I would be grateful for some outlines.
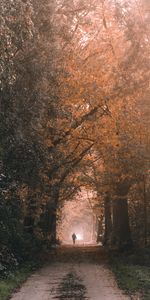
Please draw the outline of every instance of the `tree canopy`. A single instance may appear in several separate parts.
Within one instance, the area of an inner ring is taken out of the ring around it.
[[[82,187],[94,190],[93,205],[101,207],[102,217],[105,221],[104,244],[120,247],[130,246],[133,242],[149,244],[150,225],[148,219],[148,215],[150,208],[148,201],[149,193],[150,164],[149,155],[150,146],[149,125],[149,88],[150,68],[149,45],[149,2],[145,0],[130,1],[120,0],[78,0],[73,1],[65,0],[45,0],[41,1],[37,0],[1,0],[1,59],[0,66],[1,74],[0,127],[0,191],[2,214],[2,229],[1,234],[4,241],[1,247],[2,252],[5,246],[12,251],[13,255],[17,255],[17,247],[22,247],[22,239],[27,240],[29,235],[37,240],[47,240],[51,242],[56,239],[57,214],[64,201],[75,196]],[[142,225],[144,229],[137,230]]]

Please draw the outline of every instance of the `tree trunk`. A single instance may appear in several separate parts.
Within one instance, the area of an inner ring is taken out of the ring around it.
[[[96,240],[97,243],[101,242],[101,226],[100,217],[97,217],[96,222],[96,229],[97,233]]]
[[[122,249],[127,249],[131,247],[132,245],[131,235],[130,231],[129,220],[128,209],[128,205],[127,198],[124,196],[119,196],[115,198],[113,202],[113,245],[117,246],[117,248]]]
[[[147,227],[147,202],[146,187],[146,179],[144,175],[143,176],[143,192],[144,208],[144,243],[146,248],[147,244],[147,230],[148,232]]]
[[[25,217],[24,222],[24,230],[26,233],[33,234],[34,230],[34,218],[30,215],[29,215]]]
[[[57,186],[53,186],[51,189],[51,194],[50,199],[48,203],[47,208],[46,225],[47,223],[46,227],[47,235],[50,235],[51,237],[51,241],[55,242],[56,240],[56,234],[57,228],[56,230],[57,222],[57,210],[59,195],[59,187]]]
[[[111,207],[111,201],[110,196],[111,195],[107,194],[104,201],[104,208],[105,222],[105,226],[104,239],[104,243],[102,244],[109,246],[111,244],[112,234],[112,224]]]

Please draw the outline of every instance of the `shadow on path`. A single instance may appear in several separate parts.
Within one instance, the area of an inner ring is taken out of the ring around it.
[[[49,260],[50,262],[53,257],[53,261],[61,262],[66,263],[77,263],[86,262],[93,263],[104,264],[108,263],[108,258],[106,250],[105,251],[104,247],[98,246],[74,246],[61,246],[63,247],[59,247],[48,254],[48,252],[46,256],[46,261]]]
[[[81,283],[82,281],[76,274],[75,272],[70,272],[64,277],[57,290],[57,294],[59,294],[53,298],[55,299],[59,299],[78,300],[88,299],[86,296],[86,290],[85,286]]]

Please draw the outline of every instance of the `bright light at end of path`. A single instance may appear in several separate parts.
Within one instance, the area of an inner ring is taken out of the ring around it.
[[[76,234],[77,238],[77,240],[83,240],[83,236],[80,234]]]

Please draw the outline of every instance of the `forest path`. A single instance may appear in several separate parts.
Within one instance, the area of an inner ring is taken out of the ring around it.
[[[122,291],[118,288],[113,274],[110,270],[108,265],[107,256],[103,248],[95,246],[91,247],[62,247],[54,251],[54,253],[47,256],[47,264],[39,270],[34,273],[23,285],[19,291],[12,296],[11,300],[50,300],[54,299],[75,300],[125,300],[130,299],[128,296],[124,295]]]

